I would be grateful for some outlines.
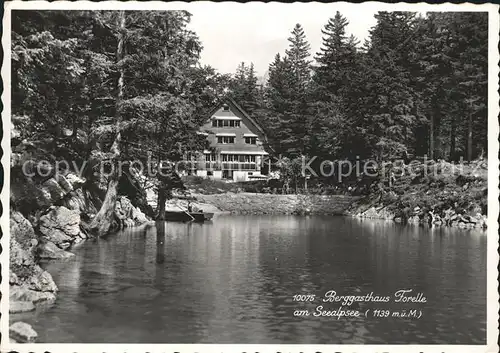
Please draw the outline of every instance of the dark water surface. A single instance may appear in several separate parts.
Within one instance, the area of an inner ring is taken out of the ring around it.
[[[12,321],[21,319],[31,324],[39,335],[39,342],[146,343],[354,343],[486,344],[486,233],[453,229],[436,230],[396,225],[391,222],[367,221],[338,217],[252,216],[219,216],[210,224],[157,223],[157,227],[123,232],[105,240],[89,241],[73,251],[77,254],[73,260],[46,265],[60,289],[57,303],[32,313],[11,315]],[[317,305],[332,310],[338,309],[340,303],[321,303],[320,298],[331,289],[340,294],[389,296],[399,289],[412,289],[425,295],[428,303],[361,303],[359,310],[389,309],[393,312],[405,309],[422,310],[421,318],[355,318],[313,317]],[[294,294],[314,294],[319,298],[313,303],[299,303],[292,300]],[[294,317],[294,310],[310,310],[309,317]]]

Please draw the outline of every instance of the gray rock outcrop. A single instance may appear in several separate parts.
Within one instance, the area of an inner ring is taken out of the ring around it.
[[[10,221],[10,267],[9,282],[10,286],[9,295],[11,301],[21,301],[36,302],[49,300],[50,301],[55,300],[55,295],[58,289],[51,276],[48,272],[43,270],[35,261],[35,255],[37,251],[38,241],[30,222],[27,220],[18,212],[12,211]]]
[[[115,209],[115,214],[118,219],[121,223],[122,227],[132,227],[141,225],[149,221],[147,217],[140,209],[133,206],[131,202],[128,198],[124,196],[119,196],[116,202]]]
[[[9,327],[9,334],[10,338],[17,342],[24,343],[34,343],[38,336],[37,332],[29,324],[22,322],[16,322]]]
[[[10,301],[9,304],[9,313],[13,314],[18,313],[27,312],[35,310],[35,307],[33,303],[28,301]]]
[[[66,259],[74,257],[74,254],[70,252],[63,250],[58,247],[53,243],[49,241],[45,242],[44,242],[39,246],[38,251],[38,255],[41,259],[48,260],[57,260]]]
[[[43,235],[44,239],[53,243],[62,249],[67,249],[74,243],[78,243],[86,237],[80,228],[80,212],[75,210],[71,210],[63,206],[55,206],[57,207],[52,207],[48,213],[40,217],[39,228],[39,232]]]

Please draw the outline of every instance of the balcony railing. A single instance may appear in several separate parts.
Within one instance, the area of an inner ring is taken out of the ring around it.
[[[257,166],[255,162],[222,162],[222,169],[225,170],[256,170]]]
[[[203,168],[203,167],[208,170],[257,170],[257,164],[254,162],[206,162],[201,165],[199,164],[198,163],[198,168]]]
[[[193,161],[186,163],[186,167],[190,169],[207,170],[223,170],[250,171],[254,171],[258,169],[257,163],[253,162],[205,162]]]

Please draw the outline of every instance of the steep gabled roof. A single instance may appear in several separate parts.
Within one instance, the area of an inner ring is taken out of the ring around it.
[[[252,118],[241,106],[235,102],[233,98],[227,97],[225,99],[229,105],[231,105],[237,110],[257,128],[263,135],[267,140],[265,132],[257,121]]]
[[[267,136],[265,132],[258,122],[249,115],[234,99],[228,96],[220,97],[218,102],[210,112],[209,115],[210,117],[214,114],[220,109],[222,105],[226,104],[230,106],[242,115],[249,121],[253,124],[256,129],[261,133],[264,138],[266,147],[270,148],[267,138]]]

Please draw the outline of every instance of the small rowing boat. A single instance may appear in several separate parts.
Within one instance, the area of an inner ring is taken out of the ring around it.
[[[213,217],[215,213],[198,212],[176,211],[165,211],[165,216],[163,220],[168,221],[186,222],[187,221],[201,222],[210,221]]]

